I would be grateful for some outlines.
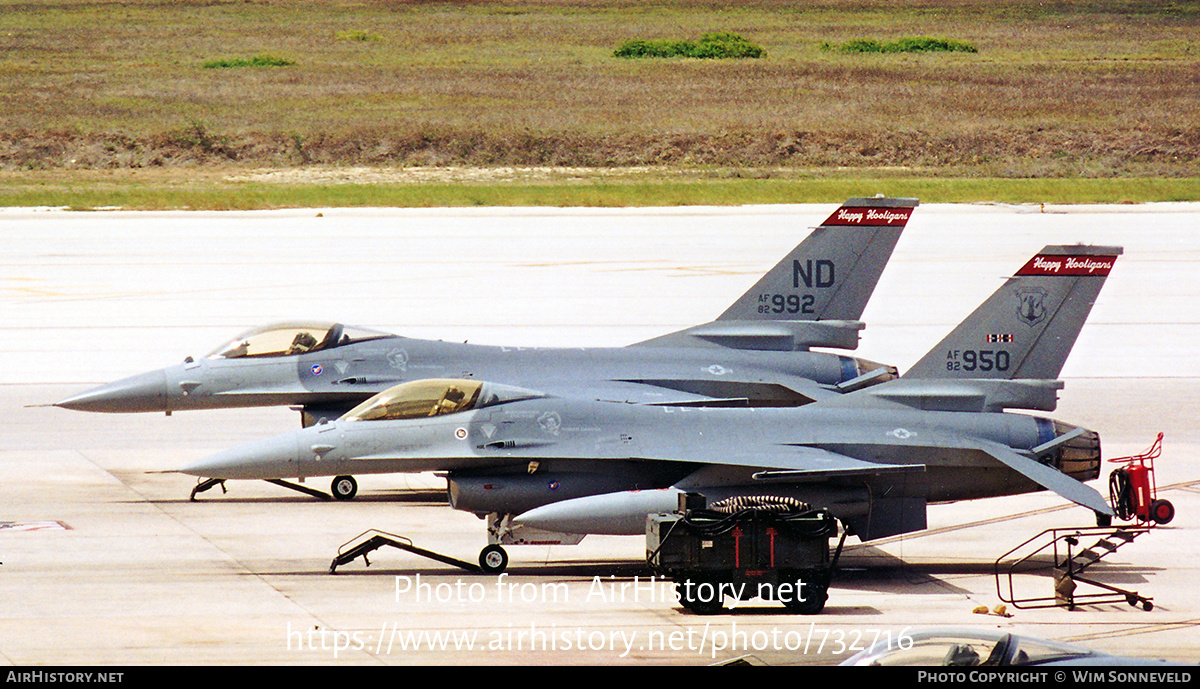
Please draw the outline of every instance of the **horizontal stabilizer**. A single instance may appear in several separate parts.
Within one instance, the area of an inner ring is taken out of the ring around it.
[[[857,394],[836,400],[831,403],[841,406],[855,406],[876,403],[891,403],[926,411],[969,412],[996,412],[1008,409],[1052,411],[1057,407],[1058,393],[1065,385],[1062,380],[1000,380],[978,379],[911,379],[901,378],[872,386]]]
[[[1003,445],[980,440],[979,448],[990,456],[1045,488],[1070,501],[1104,515],[1115,515],[1111,507],[1098,491],[1054,469],[1022,455]]]
[[[826,347],[846,349],[856,349],[859,342],[859,332],[866,326],[860,321],[745,321],[724,320],[697,326],[640,343],[638,346],[707,346],[756,351],[802,351],[814,347]]]
[[[884,382],[895,379],[896,375],[896,368],[888,366],[884,366],[872,369],[860,375],[837,384],[834,388],[840,393],[847,393],[851,392]]]
[[[1070,443],[1076,439],[1087,435],[1088,431],[1081,427],[1077,427],[1072,430],[1051,440],[1030,449],[1029,453],[1036,457],[1041,457],[1052,454],[1056,450],[1061,447]]]

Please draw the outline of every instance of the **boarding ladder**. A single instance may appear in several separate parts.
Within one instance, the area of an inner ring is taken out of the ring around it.
[[[329,569],[330,574],[335,574],[338,566],[348,563],[359,557],[363,558],[365,564],[369,567],[368,554],[382,547],[389,546],[461,568],[476,573],[483,571],[478,565],[414,546],[409,538],[372,529],[362,533],[341,546]]]
[[[1115,551],[1150,530],[1147,526],[1129,526],[1116,528],[1099,527],[1046,530],[1012,549],[996,560],[995,567],[997,593],[1001,600],[1020,609],[1055,607],[1065,607],[1070,610],[1081,604],[1095,605],[1122,602],[1149,611],[1153,609],[1152,599],[1140,595],[1136,592],[1098,581],[1083,574],[1087,569]],[[1017,598],[1014,589],[1014,574],[1036,572],[1052,569],[1054,596]],[[1099,539],[1091,546],[1078,551],[1079,543],[1095,537]],[[1034,558],[1048,551],[1052,556],[1052,565]],[[1076,592],[1080,583],[1100,590],[1082,593]]]

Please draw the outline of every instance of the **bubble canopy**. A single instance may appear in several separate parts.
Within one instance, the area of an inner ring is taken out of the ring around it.
[[[545,397],[542,393],[516,387],[480,381],[452,379],[426,379],[400,384],[378,394],[343,415],[342,421],[371,421],[427,418],[463,412],[518,400]]]
[[[228,359],[294,356],[332,348],[356,342],[393,336],[388,333],[330,322],[283,322],[247,330],[215,350],[207,357],[213,359]]]

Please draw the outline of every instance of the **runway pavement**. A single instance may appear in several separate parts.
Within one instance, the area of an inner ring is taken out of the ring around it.
[[[205,354],[239,331],[264,323],[299,318],[329,319],[415,336],[515,345],[623,345],[713,319],[832,210],[832,206],[647,209],[298,210],[256,213],[77,213],[45,209],[2,209],[0,412],[6,420],[0,454],[0,660],[9,664],[709,664],[749,654],[766,664],[828,664],[879,636],[939,626],[998,627],[1127,655],[1199,662],[1196,517],[1200,504],[1200,308],[1200,204],[1102,207],[921,206],[916,210],[866,314],[861,356],[906,367],[1045,244],[1081,242],[1125,247],[1063,372],[1067,385],[1054,416],[1100,431],[1107,457],[1137,453],[1164,431],[1164,454],[1156,465],[1160,493],[1176,504],[1177,518],[1116,552],[1097,574],[1154,599],[1152,612],[1121,603],[975,614],[1001,604],[992,563],[1002,554],[1045,528],[1091,525],[1091,514],[1047,493],[931,507],[929,531],[866,546],[851,540],[824,614],[797,618],[777,604],[752,600],[717,618],[685,613],[644,566],[642,538],[590,537],[577,547],[512,547],[510,570],[502,577],[474,574],[387,549],[327,573],[337,548],[369,528],[410,536],[416,544],[472,561],[486,540],[482,521],[446,507],[441,481],[429,475],[360,477],[360,497],[350,503],[325,503],[260,482],[237,482],[189,501],[194,478],[165,472],[213,452],[298,426],[297,414],[285,409],[106,416],[40,407],[96,384]],[[1028,575],[1015,582],[1029,596],[1050,596],[1049,580]]]

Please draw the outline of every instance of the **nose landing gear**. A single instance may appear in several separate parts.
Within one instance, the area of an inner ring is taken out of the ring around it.
[[[338,476],[333,479],[331,486],[331,493],[338,501],[347,501],[353,499],[356,495],[358,486],[356,480],[351,476]]]

